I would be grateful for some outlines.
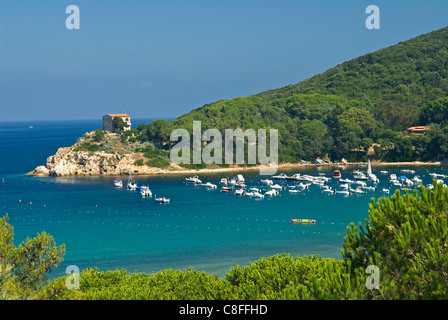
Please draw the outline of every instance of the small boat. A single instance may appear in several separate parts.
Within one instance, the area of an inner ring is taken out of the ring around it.
[[[272,176],[272,179],[281,180],[285,180],[289,177],[284,173],[281,173],[281,174],[274,176]]]
[[[260,193],[256,192],[254,192],[252,196],[250,197],[255,198],[263,199],[264,197],[264,195]]]
[[[270,190],[266,192],[265,191],[265,195],[270,196],[274,196],[279,194],[279,192],[277,190],[273,189]]]
[[[358,194],[366,194],[366,191],[362,190],[361,187],[358,187],[355,189],[350,188],[349,190],[351,193]]]
[[[379,172],[381,173],[379,174],[390,174],[390,172],[388,171],[383,170]]]
[[[290,192],[288,193],[292,193],[290,194],[295,193],[299,193],[302,191],[300,190],[292,189],[288,191]]]
[[[151,197],[152,195],[152,193],[148,186],[142,186],[140,190],[140,191],[142,195],[142,197]]]
[[[353,183],[355,182],[355,181],[348,179],[341,179],[343,178],[339,179],[339,181],[345,183],[350,183],[348,184]]]
[[[390,180],[397,180],[397,178],[396,174],[391,174],[390,176]]]
[[[284,187],[277,184],[273,185],[270,185],[271,190],[272,189],[278,190],[282,190],[286,189]]]
[[[363,187],[367,186],[365,185],[367,184],[363,181],[355,181],[354,184],[361,185]]]
[[[341,179],[341,172],[339,170],[335,170],[333,174],[333,178],[336,179]]]
[[[246,187],[245,182],[245,181],[244,177],[240,174],[238,175],[237,175],[236,179],[235,186],[242,187]]]
[[[316,222],[316,220],[312,219],[290,219],[291,223],[300,223],[315,224]]]
[[[170,201],[170,199],[168,198],[163,197],[161,198],[155,198],[155,201],[159,203],[169,203]]]
[[[322,193],[327,194],[334,194],[334,190],[331,189],[331,188],[327,188],[323,190],[322,189]]]
[[[354,172],[353,173],[354,179],[357,180],[367,180],[369,179],[367,175],[364,173],[360,171],[356,171]]]
[[[260,192],[261,190],[257,188],[253,187],[252,187],[247,190],[255,192]]]
[[[217,185],[210,183],[212,182],[208,182],[204,184],[200,184],[201,187],[203,187],[211,189],[217,189]]]
[[[376,189],[376,187],[368,186],[363,186],[362,189],[364,190],[371,191],[375,191]]]
[[[440,178],[444,179],[442,178],[447,178],[447,175],[434,173],[430,173],[428,174],[434,178],[435,179]]]
[[[231,187],[223,187],[220,191],[220,192],[229,193],[233,190]]]
[[[185,178],[186,183],[190,183],[199,184],[203,182],[200,180],[198,176],[192,176],[194,177]]]
[[[220,180],[220,184],[228,185],[227,184],[228,181],[227,178],[223,178]]]
[[[137,189],[137,185],[135,181],[131,180],[130,180],[127,185],[127,189],[130,190],[135,190]]]
[[[390,193],[390,190],[386,188],[383,188],[382,191],[383,193],[388,194]]]
[[[410,174],[415,174],[415,170],[405,169],[404,169],[400,171],[401,173]]]
[[[118,178],[114,180],[114,185],[119,188],[122,188],[123,187],[123,183],[121,179]]]
[[[235,191],[234,195],[245,195],[246,193],[246,191],[242,189],[239,189]]]
[[[298,181],[299,180],[301,175],[299,174],[293,174],[293,175],[286,178],[288,180]]]
[[[336,189],[335,194],[339,194],[346,195],[346,196],[350,195],[350,192],[347,190],[337,190]]]
[[[301,182],[300,184],[296,186],[298,188],[302,190],[308,189],[311,184],[312,183],[308,183],[304,184]]]
[[[264,179],[260,181],[261,184],[266,185],[273,185],[273,181],[269,179]]]
[[[391,182],[393,186],[401,187],[402,186],[401,182],[395,179],[396,180],[390,180],[390,182]]]

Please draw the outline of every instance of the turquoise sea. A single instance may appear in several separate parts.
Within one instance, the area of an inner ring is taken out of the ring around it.
[[[50,233],[58,244],[66,244],[65,261],[49,276],[54,277],[63,275],[67,266],[75,265],[81,269],[95,267],[104,270],[126,269],[130,272],[137,271],[151,273],[167,268],[182,269],[192,268],[223,276],[232,266],[249,264],[260,258],[286,252],[294,256],[318,254],[324,257],[340,258],[346,229],[350,222],[365,222],[372,197],[381,197],[383,187],[390,188],[391,194],[397,187],[391,187],[388,175],[381,175],[378,170],[387,170],[400,176],[402,168],[417,170],[409,178],[420,175],[425,185],[433,181],[428,172],[447,173],[442,167],[406,167],[372,168],[380,180],[377,190],[363,195],[325,195],[319,187],[314,185],[299,194],[290,194],[287,190],[274,197],[260,200],[220,192],[220,188],[209,190],[185,184],[185,176],[177,175],[139,176],[134,177],[138,185],[148,185],[155,195],[170,198],[170,204],[158,204],[151,198],[143,198],[139,192],[116,188],[113,183],[114,177],[94,177],[46,178],[24,175],[39,165],[45,164],[47,157],[55,153],[58,147],[71,145],[84,133],[101,127],[100,121],[40,121],[36,122],[0,122],[0,215],[7,213],[14,228],[16,244],[43,231]],[[334,169],[321,167],[285,172],[289,175],[298,173],[331,177]],[[260,187],[260,179],[266,179],[255,171],[242,173],[248,186]],[[221,178],[230,174],[199,175],[203,182],[209,181],[218,185]],[[316,220],[316,224],[291,224],[290,218],[308,218]],[[343,178],[353,179],[352,173],[354,166],[341,171]],[[285,186],[298,184],[290,181],[274,181]],[[148,119],[134,120],[133,126],[143,123],[149,123]],[[336,188],[339,184],[333,179],[327,184]]]

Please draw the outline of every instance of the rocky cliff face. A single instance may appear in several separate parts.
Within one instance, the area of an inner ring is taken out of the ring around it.
[[[145,166],[137,166],[133,164],[135,159],[132,155],[121,155],[117,153],[108,153],[101,151],[92,152],[84,151],[74,151],[74,147],[64,147],[58,149],[55,155],[48,157],[46,165],[37,167],[29,173],[39,176],[73,176],[106,175],[122,175],[130,173],[134,175],[151,174],[163,172],[167,170]]]

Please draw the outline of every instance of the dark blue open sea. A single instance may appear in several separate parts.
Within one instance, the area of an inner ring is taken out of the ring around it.
[[[212,190],[184,184],[185,175],[135,177],[138,185],[148,185],[155,195],[171,198],[170,204],[158,204],[151,198],[142,198],[139,192],[114,188],[113,177],[40,178],[24,174],[45,163],[47,157],[55,153],[59,147],[70,146],[84,133],[101,127],[100,121],[38,121],[34,122],[0,122],[0,215],[8,213],[15,232],[16,246],[28,237],[35,237],[38,232],[46,231],[52,235],[57,244],[66,244],[66,253],[63,263],[49,276],[54,277],[64,274],[67,266],[75,265],[81,269],[95,267],[104,270],[126,269],[130,272],[136,271],[149,273],[168,268],[177,269],[193,268],[222,276],[233,266],[250,264],[259,258],[285,252],[294,256],[318,254],[324,257],[340,258],[343,241],[349,223],[363,221],[367,218],[370,198],[381,196],[382,187],[390,187],[389,177],[378,173],[379,168],[373,168],[381,181],[377,190],[363,195],[342,196],[338,195],[324,195],[319,187],[314,185],[300,195],[282,191],[279,196],[258,200]],[[414,168],[426,184],[432,182],[428,172],[443,172],[443,168],[437,167],[429,168]],[[244,172],[248,186],[260,186],[261,177],[255,172]],[[204,182],[209,181],[216,184],[228,174],[199,175]],[[301,172],[316,175],[320,172],[331,178],[333,169],[313,168]],[[290,218],[309,218],[317,220],[316,224],[304,225],[291,223]],[[343,178],[352,178],[351,167],[341,171]],[[401,167],[387,168],[380,168],[399,175]],[[133,120],[135,126],[150,120]],[[333,187],[338,185],[334,180],[328,183]],[[287,175],[299,172],[295,170]]]

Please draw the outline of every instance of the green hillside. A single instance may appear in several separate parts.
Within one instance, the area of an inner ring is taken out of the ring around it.
[[[448,151],[448,128],[445,123],[448,115],[448,27],[441,29],[348,61],[302,82],[250,96],[218,101],[200,107],[171,121],[159,120],[147,125],[141,125],[135,131],[140,141],[151,141],[157,146],[169,149],[169,133],[175,128],[187,128],[191,133],[193,120],[202,122],[202,129],[215,128],[222,130],[229,128],[274,128],[279,130],[279,158],[281,162],[296,162],[302,159],[312,160],[318,157],[336,160],[344,157],[350,160],[366,160],[367,154],[374,159],[395,161],[433,160]],[[417,134],[407,135],[403,133],[409,126],[427,125],[430,129],[425,135]]]

